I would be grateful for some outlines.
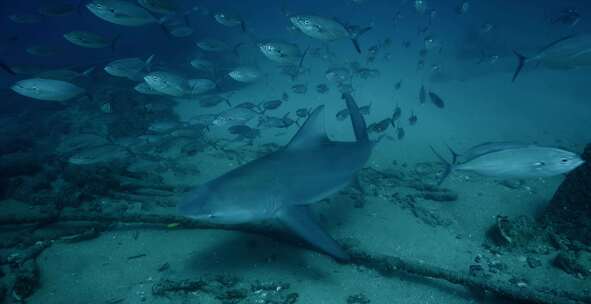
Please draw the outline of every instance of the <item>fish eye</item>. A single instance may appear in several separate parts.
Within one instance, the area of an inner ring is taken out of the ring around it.
[[[560,161],[562,163],[567,163],[569,160],[566,158],[561,158]]]

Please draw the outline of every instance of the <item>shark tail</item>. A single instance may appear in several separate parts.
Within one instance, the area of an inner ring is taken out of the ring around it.
[[[0,60],[0,68],[4,70],[8,73],[12,75],[16,75],[16,72],[15,72],[6,64]]]
[[[351,95],[347,93],[342,93],[342,99],[344,99],[346,103],[351,119],[355,136],[358,142],[369,142],[369,138],[366,124],[365,120],[363,116],[360,112],[358,107],[355,101]]]
[[[298,71],[300,70],[303,65],[304,60],[310,48],[310,46],[308,46],[303,53],[298,64]]]
[[[363,34],[372,29],[372,26],[368,26],[352,33],[351,35],[351,39],[354,46],[357,52],[361,54],[362,52],[361,48],[358,41],[358,37],[359,37]]]
[[[442,175],[437,184],[437,186],[440,186],[454,170],[454,166],[457,162],[457,158],[458,154],[454,152],[451,148],[448,147],[452,155],[452,161],[451,163],[444,158],[435,150],[433,146],[430,146],[430,147],[432,151],[437,157],[445,166],[445,169]]]
[[[524,66],[528,59],[527,57],[514,50],[513,51],[513,52],[517,58],[518,62],[517,61],[517,66],[515,70],[512,78],[512,82],[515,82],[516,79],[522,70]]]

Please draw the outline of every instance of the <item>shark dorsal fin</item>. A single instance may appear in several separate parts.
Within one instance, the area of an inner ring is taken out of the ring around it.
[[[297,132],[291,140],[287,147],[288,150],[299,149],[316,146],[328,141],[328,137],[326,134],[324,118],[324,104],[315,108],[302,126]]]

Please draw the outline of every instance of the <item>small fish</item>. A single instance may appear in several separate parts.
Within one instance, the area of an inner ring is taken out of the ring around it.
[[[244,107],[235,107],[225,111],[221,113],[212,121],[212,125],[219,126],[217,127],[225,126],[244,125],[246,124],[259,114],[258,112],[253,109],[249,109]]]
[[[218,23],[227,27],[233,27],[240,26],[243,32],[246,32],[246,25],[243,19],[237,14],[232,12],[224,11],[223,12],[219,12],[214,14],[214,18]]]
[[[411,115],[408,120],[410,125],[412,125],[410,126],[416,125],[417,121],[418,123],[418,118],[414,112],[412,112]]]
[[[261,72],[257,69],[253,67],[243,66],[242,67],[238,67],[229,72],[228,75],[233,79],[239,82],[247,83],[251,83],[257,81],[261,76]]]
[[[296,116],[299,118],[303,118],[307,117],[310,113],[310,110],[306,108],[301,108],[296,110]]]
[[[41,15],[52,17],[61,17],[66,16],[72,14],[77,11],[78,7],[75,4],[56,1],[51,1],[54,3],[44,5],[39,8],[38,11]]]
[[[577,9],[569,8],[571,9],[566,9],[562,11],[555,17],[550,20],[550,24],[560,24],[567,25],[571,27],[573,27],[578,24],[581,19],[582,16],[575,10]]]
[[[259,49],[263,54],[267,58],[272,61],[280,64],[295,65],[299,65],[305,54],[301,52],[300,48],[295,44],[282,41],[278,40],[267,40],[258,43],[257,45]]]
[[[154,71],[144,76],[144,81],[153,89],[157,91],[166,95],[174,96],[179,97],[189,94],[191,90],[187,79],[177,74],[169,72],[161,71]]]
[[[106,65],[104,69],[111,76],[127,78],[131,80],[138,81],[142,80],[147,72],[150,71],[154,55],[150,55],[144,62],[142,59],[134,57],[132,58],[125,58],[116,60]]]
[[[363,28],[350,26],[345,26],[334,19],[311,15],[293,15],[289,18],[291,23],[297,27],[301,32],[310,37],[325,41],[332,41],[340,39],[349,39],[352,41],[355,48],[358,53],[362,52],[357,39],[372,28],[371,26]]]
[[[344,109],[342,110],[341,110],[336,113],[336,117],[338,121],[343,121],[349,117],[349,113],[348,109]]]
[[[395,122],[399,120],[402,114],[402,110],[401,110],[400,106],[397,105],[394,110],[391,118],[393,122]]]
[[[444,108],[445,106],[445,104],[443,100],[436,94],[432,92],[430,92],[428,93],[431,101],[436,107],[440,108]]]
[[[316,91],[321,94],[324,94],[329,91],[329,87],[325,84],[318,84],[316,87]]]
[[[101,112],[108,114],[112,113],[112,107],[110,103],[107,103],[103,104],[100,108]]]
[[[49,79],[34,78],[30,79],[22,80],[11,86],[12,91],[24,96],[39,100],[50,101],[66,101],[85,94],[85,90],[75,85],[65,81]]]
[[[244,108],[254,110],[259,108],[258,105],[255,104],[251,102],[243,102],[235,106],[235,108]]]
[[[426,101],[426,90],[424,86],[425,85],[422,85],[419,92],[419,100],[420,104],[424,104]]]
[[[207,95],[199,97],[199,103],[201,107],[205,107],[207,108],[216,106],[221,103],[225,103],[229,105],[231,108],[231,105],[228,99],[220,95],[216,94],[210,94],[212,95]]]
[[[107,38],[95,33],[90,32],[86,31],[71,31],[63,35],[66,40],[75,45],[86,48],[101,48],[110,47],[114,50],[117,43],[120,37],[118,36],[112,39]]]
[[[28,14],[13,14],[8,16],[8,17],[12,22],[22,24],[32,24],[41,22],[41,20],[38,15]]]
[[[132,155],[127,149],[121,146],[112,144],[108,144],[100,146],[87,148],[80,151],[75,154],[68,159],[68,162],[75,165],[82,166],[111,163],[117,161],[124,161],[130,158]]]
[[[325,75],[326,79],[332,82],[341,83],[350,82],[352,77],[351,72],[349,69],[345,68],[329,68],[325,73]]]
[[[426,1],[422,0],[415,0],[413,4],[414,7],[416,12],[421,15],[423,15],[426,13],[427,9],[427,5]]]
[[[456,8],[456,13],[460,15],[465,15],[468,11],[470,7],[470,2],[466,1],[461,2]]]
[[[94,0],[86,5],[88,10],[98,17],[108,22],[119,25],[135,27],[156,23],[160,22],[146,10],[142,7],[135,4],[129,1],[119,0]]]
[[[567,173],[584,163],[580,156],[572,152],[556,148],[517,143],[505,142],[489,142],[471,148],[463,154],[462,160],[458,161],[459,154],[450,149],[453,157],[451,162],[446,161],[432,146],[431,148],[435,155],[447,166],[437,185],[440,185],[453,171],[470,171],[485,176],[501,178],[524,178],[547,177]]]
[[[282,101],[287,102],[289,99],[289,95],[285,92],[283,92],[281,99]]]
[[[206,38],[195,42],[195,43],[198,48],[204,51],[209,52],[224,52],[230,50],[230,46],[224,42],[220,40],[210,38]]]
[[[400,127],[399,127],[397,128],[396,129],[396,137],[398,140],[402,140],[405,136],[405,132],[404,128]]]
[[[39,45],[37,46],[32,46],[27,48],[25,51],[31,55],[43,57],[47,57],[56,55],[59,51],[57,48],[50,46]]]
[[[394,85],[394,89],[396,90],[400,90],[400,89],[402,85],[402,80],[400,80]]]
[[[209,73],[214,71],[215,66],[213,62],[205,59],[197,58],[190,61],[191,66],[200,71],[207,72]]]
[[[279,108],[282,104],[282,100],[276,99],[277,100],[272,100],[266,101],[262,103],[262,108],[265,110],[273,110]]]
[[[370,104],[363,106],[359,107],[359,112],[363,115],[368,115],[370,114],[371,106],[371,102]]]
[[[137,84],[134,88],[134,90],[142,94],[149,95],[166,95],[162,93],[156,90],[155,90],[151,87],[145,82],[144,82]]]
[[[297,84],[292,86],[292,91],[297,94],[305,94],[307,91],[307,85],[303,84]]]
[[[288,128],[297,122],[290,118],[289,117],[289,113],[286,113],[283,117],[263,116],[259,117],[258,127],[271,128]]]
[[[375,123],[370,124],[367,128],[368,132],[373,133],[382,133],[386,131],[390,126],[392,122],[390,118],[387,118],[382,120]]]

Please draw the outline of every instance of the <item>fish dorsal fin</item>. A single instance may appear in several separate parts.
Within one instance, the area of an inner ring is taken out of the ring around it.
[[[329,141],[328,137],[326,134],[324,116],[324,104],[315,108],[304,123],[291,140],[286,149],[290,150],[299,149],[316,146]]]

